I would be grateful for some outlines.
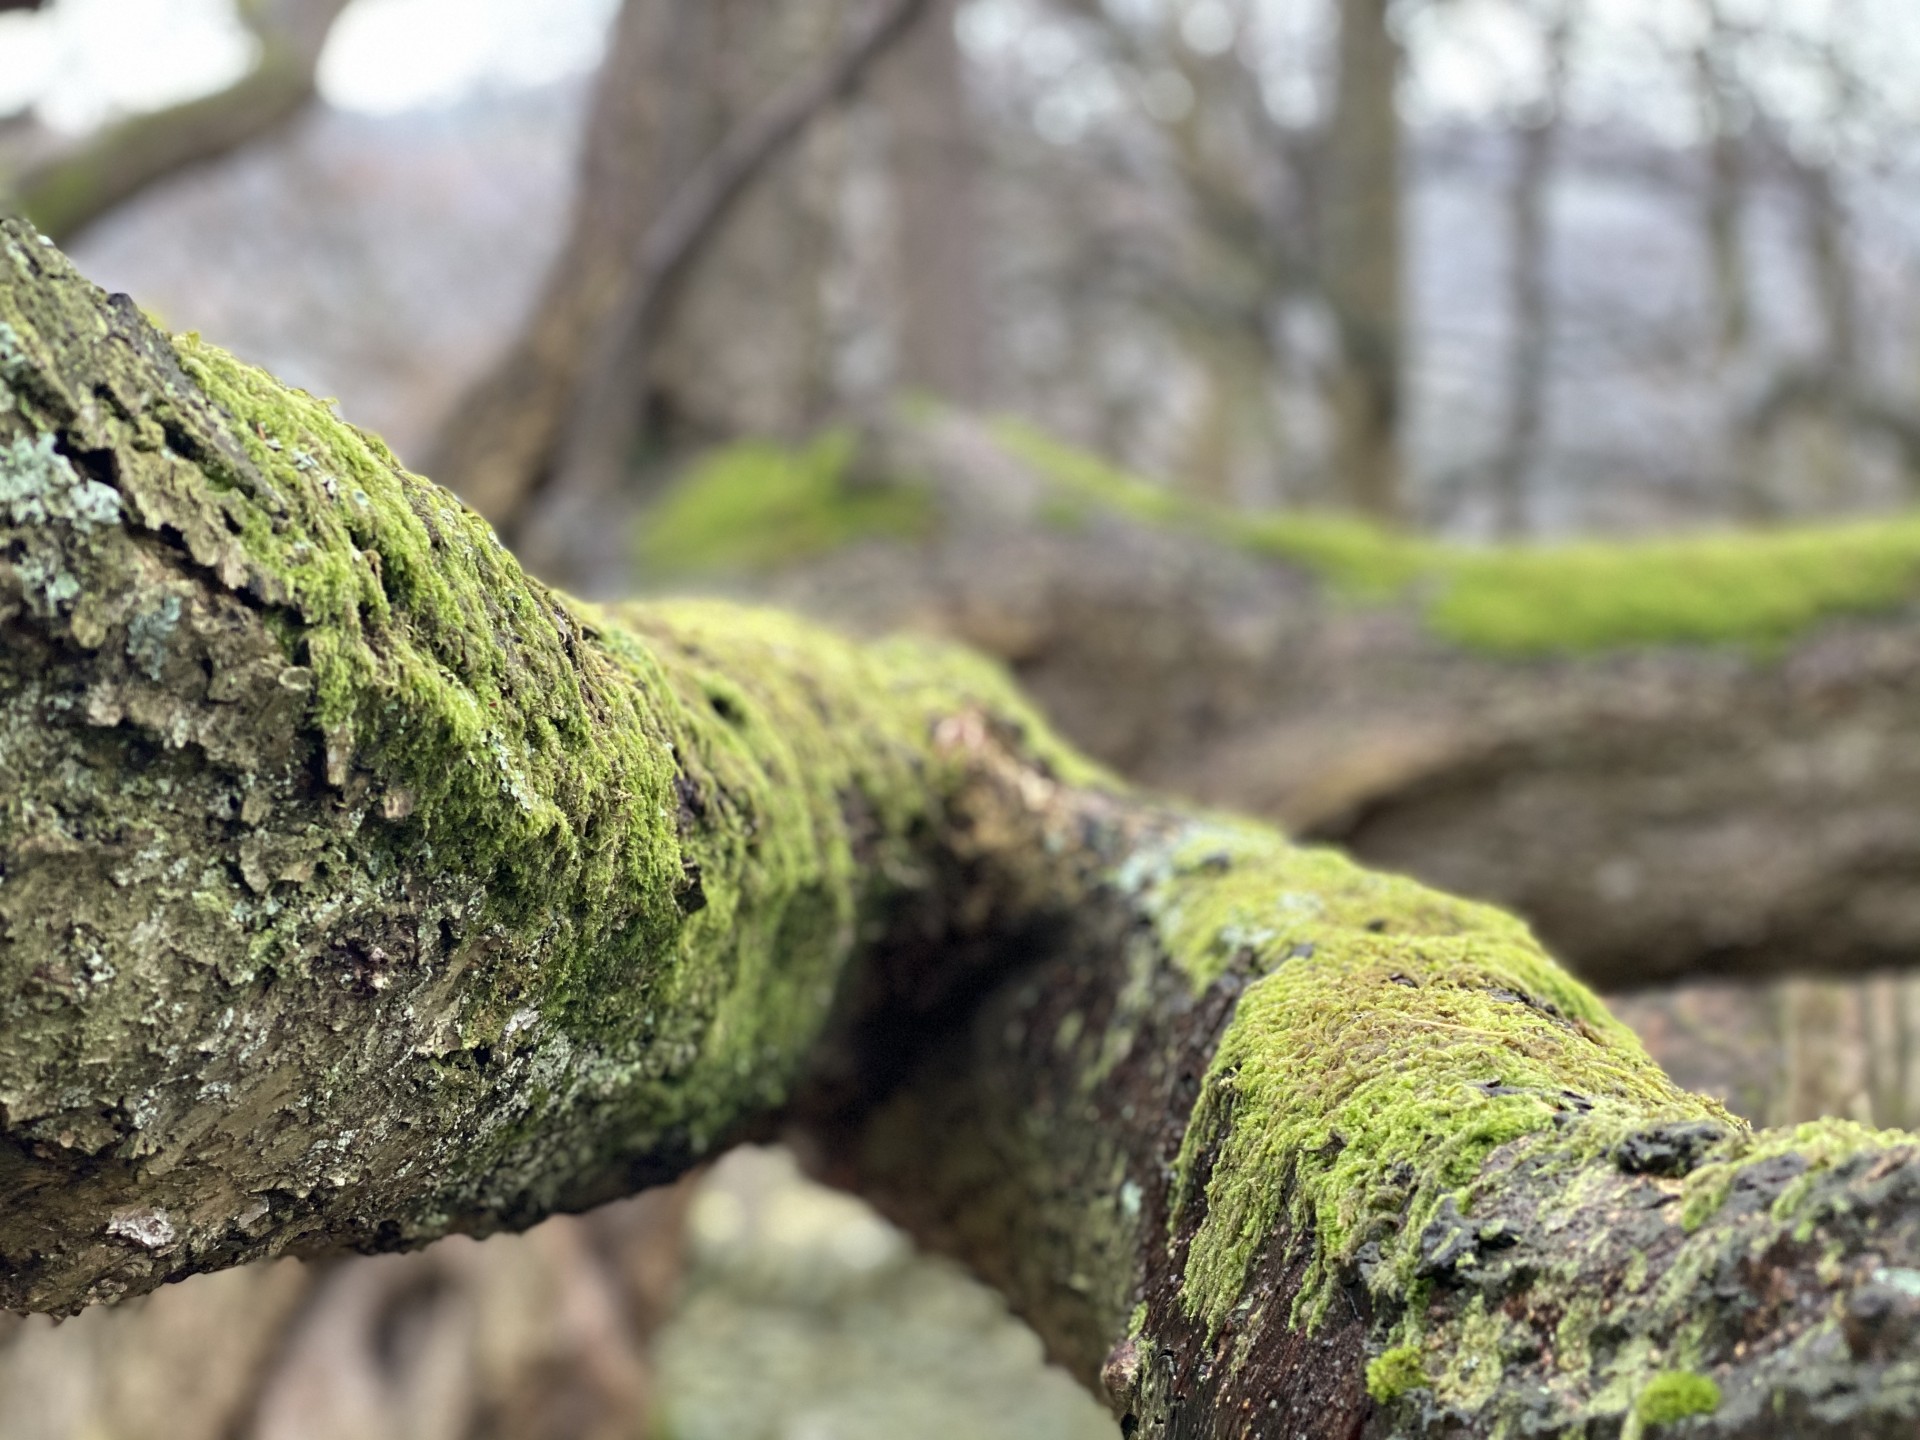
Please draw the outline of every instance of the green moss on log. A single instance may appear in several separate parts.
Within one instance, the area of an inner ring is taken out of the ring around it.
[[[1089,778],[990,664],[925,643],[858,646],[778,614],[696,604],[600,610],[554,594],[524,574],[481,520],[318,401],[196,339],[158,336],[130,303],[109,301],[27,228],[0,229],[0,713],[9,785],[0,797],[0,999],[11,1042],[0,1062],[0,1109],[34,1172],[0,1244],[13,1302],[58,1309],[301,1241],[407,1243],[459,1226],[482,1229],[668,1173],[783,1100],[810,1057],[852,957],[925,873],[924,853],[966,768],[934,742],[943,724],[966,715],[1063,780]],[[64,1217],[132,1207],[166,1216],[164,1257],[114,1239],[42,1246]],[[264,1147],[223,1119],[234,1095],[253,1095],[302,1124]],[[69,1165],[120,1156],[70,1185]]]
[[[1366,1375],[1367,1390],[1375,1401],[1388,1403],[1428,1383],[1421,1352],[1417,1347],[1404,1345],[1390,1348],[1369,1362]]]
[[[762,571],[876,536],[911,538],[924,533],[931,522],[931,502],[922,490],[901,484],[862,485],[851,471],[856,439],[846,429],[832,429],[799,448],[759,440],[723,447],[697,462],[645,517],[639,534],[638,556],[643,574],[662,581],[694,574]]]
[[[1631,1414],[1641,1427],[1655,1427],[1667,1425],[1696,1416],[1713,1414],[1717,1409],[1721,1400],[1720,1387],[1709,1377],[1684,1371],[1664,1371],[1649,1380],[1636,1399]]]
[[[1245,515],[1134,477],[1018,423],[1004,423],[995,431],[1002,442],[1079,504],[1110,509],[1147,523],[1185,527],[1241,549],[1283,558],[1314,571],[1340,596],[1357,603],[1410,599],[1435,634],[1468,648],[1512,655],[1567,653],[1663,644],[1775,645],[1829,618],[1891,612],[1920,595],[1920,518],[1913,515],[1789,530],[1704,535],[1654,541],[1476,548],[1440,544],[1392,533],[1352,518],[1300,513]]]
[[[1119,877],[1155,917],[1168,953],[1202,987],[1234,965],[1251,977],[1215,1053],[1179,1155],[1174,1219],[1191,1206],[1205,1209],[1186,1262],[1185,1299],[1191,1313],[1217,1330],[1239,1300],[1249,1269],[1282,1217],[1316,1238],[1315,1257],[1295,1318],[1311,1322],[1325,1310],[1334,1274],[1369,1240],[1384,1244],[1379,1287],[1402,1294],[1411,1283],[1419,1236],[1445,1199],[1475,1176],[1494,1148],[1581,1115],[1596,1134],[1606,1117],[1727,1120],[1720,1106],[1677,1089],[1591,993],[1548,960],[1522,924],[1490,908],[1443,896],[1405,879],[1366,872],[1336,853],[1295,847],[1262,828],[1221,823],[1195,826],[1167,847],[1133,856]],[[1196,1166],[1204,1155],[1212,1164],[1202,1187]]]

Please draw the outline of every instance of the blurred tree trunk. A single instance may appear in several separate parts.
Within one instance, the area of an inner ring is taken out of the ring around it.
[[[833,136],[810,124],[918,14],[921,0],[891,0],[845,43],[842,1],[677,0],[667,5],[628,0],[619,16],[588,124],[580,191],[567,243],[528,326],[500,363],[474,386],[446,424],[429,467],[507,534],[522,538],[543,570],[582,574],[568,553],[583,537],[608,529],[593,520],[638,434],[660,448],[742,433],[794,434],[820,419],[830,405],[822,311],[822,278],[834,249],[842,156]],[[811,87],[815,93],[795,114],[789,101]],[[776,164],[795,141],[799,157]]]
[[[1732,33],[1719,0],[1700,0],[1707,35],[1693,55],[1703,126],[1707,135],[1707,170],[1701,211],[1710,277],[1717,357],[1723,365],[1745,348],[1751,328],[1750,281],[1741,227],[1747,187],[1745,150],[1739,129],[1738,100],[1733,81]]]
[[[30,167],[6,186],[8,205],[57,240],[68,240],[109,210],[189,166],[220,157],[292,120],[314,100],[316,69],[331,26],[349,0],[244,0],[238,11],[258,41],[259,53],[248,73],[226,89],[169,108],[119,121]]]
[[[1405,333],[1403,253],[1402,134],[1396,103],[1401,49],[1388,24],[1389,0],[1340,0],[1334,99],[1328,135],[1319,275],[1339,346],[1328,380],[1334,435],[1332,457],[1336,481],[1355,509],[1390,524],[1401,519],[1405,509],[1401,428]]]
[[[1550,201],[1559,143],[1564,122],[1569,58],[1576,16],[1575,0],[1550,0],[1551,9],[1542,26],[1543,76],[1537,111],[1523,118],[1515,135],[1518,152],[1508,195],[1510,245],[1509,301],[1512,336],[1508,349],[1506,434],[1492,465],[1491,479],[1500,534],[1510,537],[1524,535],[1531,527],[1531,486],[1544,424],[1552,346]]]
[[[983,405],[988,395],[988,361],[979,183],[982,162],[966,89],[963,63],[954,28],[958,0],[939,0],[878,72],[877,97],[885,109],[894,218],[895,268],[900,281],[898,382],[906,387],[969,406]]]
[[[1850,491],[1853,468],[1852,439],[1843,397],[1855,387],[1859,374],[1857,299],[1846,211],[1839,180],[1830,164],[1789,155],[1789,171],[1801,210],[1803,246],[1808,280],[1821,326],[1821,347],[1816,364],[1829,378],[1824,394],[1831,396],[1810,415],[1801,439],[1810,452],[1805,468],[1827,507],[1843,506]]]
[[[252,1259],[414,1245],[457,1229],[513,1228],[687,1171],[716,1146],[790,1116],[811,1131],[837,1170],[999,1287],[1135,1436],[1493,1435],[1690,1419],[1716,1437],[1905,1435],[1919,1406],[1900,1366],[1920,1318],[1907,1274],[1920,1264],[1920,1140],[1838,1124],[1756,1135],[1672,1082],[1512,918],[1294,845],[1272,829],[1144,799],[1063,747],[1002,676],[963,654],[911,644],[863,647],[774,614],[713,605],[585,608],[534,583],[465,511],[316,402],[190,338],[171,342],[14,221],[3,224],[0,315],[10,339],[0,433],[13,480],[0,500],[0,725],[18,781],[5,797],[0,1148],[0,1296],[11,1307],[62,1314]],[[400,1349],[431,1289],[397,1304],[351,1293],[309,1307],[299,1329],[360,1337],[383,1304]]]

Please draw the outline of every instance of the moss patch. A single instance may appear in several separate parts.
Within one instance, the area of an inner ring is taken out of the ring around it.
[[[1044,475],[1078,506],[1110,509],[1146,523],[1187,527],[1243,550],[1280,557],[1310,569],[1342,597],[1354,601],[1412,600],[1434,634],[1469,648],[1519,656],[1674,643],[1768,645],[1789,639],[1825,618],[1891,611],[1913,600],[1920,589],[1920,517],[1910,516],[1780,531],[1707,535],[1649,542],[1477,548],[1445,545],[1394,534],[1352,518],[1311,514],[1244,515],[1142,480],[1011,421],[996,428],[1001,443]]]
[[[1139,895],[1173,958],[1202,986],[1234,966],[1253,976],[1215,1053],[1176,1162],[1175,1216],[1203,1207],[1184,1270],[1184,1304],[1214,1330],[1225,1322],[1282,1214],[1318,1243],[1296,1316],[1313,1322],[1328,1302],[1334,1270],[1370,1241],[1382,1246],[1374,1288],[1403,1295],[1412,1283],[1422,1233],[1447,1197],[1473,1179],[1496,1146],[1580,1118],[1597,1137],[1609,1120],[1727,1119],[1718,1105],[1677,1089],[1592,994],[1551,963],[1521,924],[1489,908],[1445,897],[1407,880],[1372,874],[1331,852],[1297,848],[1257,827],[1201,823],[1158,852],[1135,857],[1117,879]]]
[[[1428,1382],[1421,1353],[1417,1347],[1404,1345],[1391,1348],[1368,1363],[1366,1374],[1366,1384],[1369,1395],[1377,1402],[1388,1403],[1415,1389],[1425,1386]]]
[[[743,572],[767,569],[873,536],[911,537],[925,532],[932,514],[926,493],[910,486],[857,483],[850,470],[856,440],[846,429],[833,429],[800,448],[756,441],[726,447],[699,461],[641,522],[637,556],[647,577],[667,579],[703,572]]]
[[[1714,1413],[1719,1408],[1721,1393],[1718,1384],[1709,1377],[1685,1371],[1666,1371],[1653,1376],[1634,1400],[1632,1417],[1646,1427],[1667,1425],[1692,1417]]]
[[[1804,1160],[1808,1166],[1800,1181],[1781,1195],[1774,1208],[1774,1218],[1784,1223],[1793,1221],[1797,1204],[1820,1173],[1855,1155],[1891,1146],[1908,1138],[1897,1132],[1883,1131],[1841,1118],[1827,1118],[1788,1128],[1765,1131],[1738,1144],[1718,1146],[1707,1161],[1687,1175],[1681,1223],[1689,1232],[1698,1229],[1718,1212],[1741,1171],[1764,1162],[1790,1156]]]

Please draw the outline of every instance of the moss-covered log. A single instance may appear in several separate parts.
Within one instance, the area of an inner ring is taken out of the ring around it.
[[[1299,835],[1341,843],[1365,860],[1519,911],[1584,978],[1613,989],[1693,974],[1906,966],[1920,949],[1920,753],[1907,741],[1920,721],[1920,517],[1641,543],[1479,549],[1433,544],[1328,516],[1235,514],[1131,478],[1019,428],[951,415],[902,419],[865,452],[832,437],[796,455],[745,446],[699,468],[647,521],[642,556],[664,584],[714,580],[848,623],[914,623],[999,655],[1069,738],[1134,780],[1275,818]]]
[[[1133,797],[1056,743],[992,668],[915,643],[857,647],[776,615],[699,604],[592,610],[528,580],[475,517],[309,398],[94,291],[30,229],[0,229],[0,1012],[0,1303],[59,1312],[256,1256],[409,1245],[450,1230],[486,1231],[641,1186],[784,1114],[812,1127],[842,1170],[1008,1292],[1066,1361],[1103,1383],[1140,1435],[1308,1434],[1637,1432],[1686,1418],[1703,1434],[1764,1434],[1780,1414],[1857,1435],[1908,1433],[1920,1408],[1912,1340],[1920,1320],[1920,1146],[1840,1125],[1758,1137],[1674,1085],[1513,920],[1234,823]]]

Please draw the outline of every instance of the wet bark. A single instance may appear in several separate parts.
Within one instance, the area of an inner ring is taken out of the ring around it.
[[[0,1301],[60,1313],[250,1259],[415,1245],[443,1233],[511,1227],[675,1175],[717,1145],[785,1118],[812,1129],[841,1171],[1003,1288],[1082,1378],[1099,1379],[1135,1434],[1259,1435],[1283,1412],[1306,1434],[1480,1434],[1585,1423],[1630,1433],[1689,1416],[1698,1434],[1749,1435],[1786,1414],[1808,1433],[1906,1434],[1920,1401],[1909,1339],[1920,1324],[1920,1147],[1841,1125],[1758,1135],[1669,1082],[1629,1035],[1510,918],[1291,844],[1267,828],[1165,806],[1123,790],[1056,742],[998,675],[963,656],[905,642],[860,648],[776,615],[703,604],[590,610],[529,580],[471,515],[313,401],[100,295],[25,227],[0,229],[0,739],[14,783],[0,808],[0,994],[10,1041],[0,1059]]]
[[[37,164],[10,182],[8,206],[60,241],[68,240],[110,210],[186,167],[221,157],[291,121],[315,99],[315,72],[328,32],[348,0],[266,0],[238,7],[259,42],[259,58],[240,80],[216,93],[112,125]]]

